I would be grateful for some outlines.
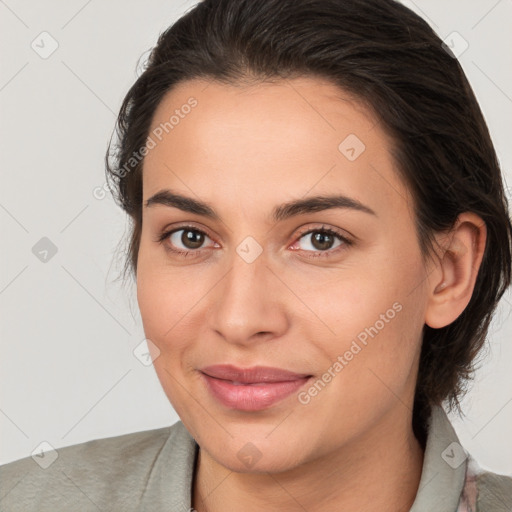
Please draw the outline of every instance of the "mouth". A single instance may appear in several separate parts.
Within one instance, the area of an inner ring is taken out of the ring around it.
[[[256,411],[268,408],[286,398],[306,384],[313,375],[295,373],[284,369],[260,366],[249,368],[240,368],[230,365],[216,365],[202,368],[200,373],[210,394],[219,402],[227,408],[245,411]]]

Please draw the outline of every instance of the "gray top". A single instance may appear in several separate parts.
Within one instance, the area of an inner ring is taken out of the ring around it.
[[[0,512],[54,512],[74,510],[86,511],[158,511],[191,512],[192,479],[199,447],[180,420],[172,426],[91,441],[40,453],[0,466]],[[445,412],[441,407],[435,407],[430,421],[421,478],[417,495],[410,512],[512,512],[512,478],[483,470],[462,448]]]

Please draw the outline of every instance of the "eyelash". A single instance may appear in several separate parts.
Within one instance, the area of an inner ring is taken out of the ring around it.
[[[330,249],[323,251],[304,251],[312,254],[305,256],[309,258],[328,257],[353,245],[353,241],[349,239],[336,230],[328,227],[322,226],[323,227],[310,229],[299,233],[297,241],[301,239],[305,235],[318,232],[331,235],[336,237],[343,243],[334,249]],[[193,226],[184,225],[174,229],[165,231],[160,234],[156,240],[158,242],[162,244],[173,233],[184,230],[202,234],[209,238],[210,238],[206,232]],[[185,251],[171,248],[167,244],[166,249],[180,256],[186,257],[200,253],[201,249]]]

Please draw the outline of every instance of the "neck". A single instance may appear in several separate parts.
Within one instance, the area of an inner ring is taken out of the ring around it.
[[[275,473],[239,473],[231,471],[213,460],[203,449],[199,450],[193,489],[193,507],[198,512],[216,512],[239,509],[248,512],[264,510],[294,511],[305,510],[312,512],[331,510],[364,510],[368,512],[408,512],[416,496],[422,471],[423,459],[423,448],[413,433],[411,415],[404,415],[403,411],[395,410],[371,429],[338,450],[283,472]]]

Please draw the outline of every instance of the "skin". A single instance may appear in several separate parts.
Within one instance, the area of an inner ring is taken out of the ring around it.
[[[146,337],[150,339],[156,373],[170,402],[201,447],[194,480],[192,505],[198,512],[228,510],[323,510],[408,511],[417,493],[424,453],[412,430],[412,410],[423,324],[441,328],[457,318],[470,300],[485,244],[485,225],[476,214],[463,213],[452,231],[438,234],[438,258],[425,259],[420,250],[414,225],[413,200],[397,173],[390,152],[392,142],[372,114],[341,89],[318,78],[304,78],[247,86],[234,86],[198,80],[186,82],[166,94],[154,115],[152,131],[193,95],[198,105],[146,154],[143,172],[143,202],[164,188],[208,203],[221,217],[219,221],[164,205],[143,206],[143,223],[137,269],[137,295]],[[230,363],[240,367],[271,366],[320,378],[350,347],[353,340],[397,303],[402,309],[306,404],[300,403],[296,393],[262,411],[237,411],[220,404],[205,387],[199,369],[207,365]],[[337,193],[349,196],[371,208],[376,215],[350,209],[330,209],[296,216],[276,223],[269,218],[273,207],[296,198]],[[183,244],[181,231],[161,243],[155,240],[166,230],[183,228],[183,223],[207,233],[199,250]],[[335,237],[325,250],[314,243],[312,234],[300,234],[324,226],[336,229],[354,242],[348,246]],[[367,148],[352,162],[337,147],[350,134],[355,134]],[[250,235],[263,251],[249,264],[235,250]],[[250,441],[261,457],[251,468],[236,455]],[[170,252],[169,247],[196,252],[186,257]]]

